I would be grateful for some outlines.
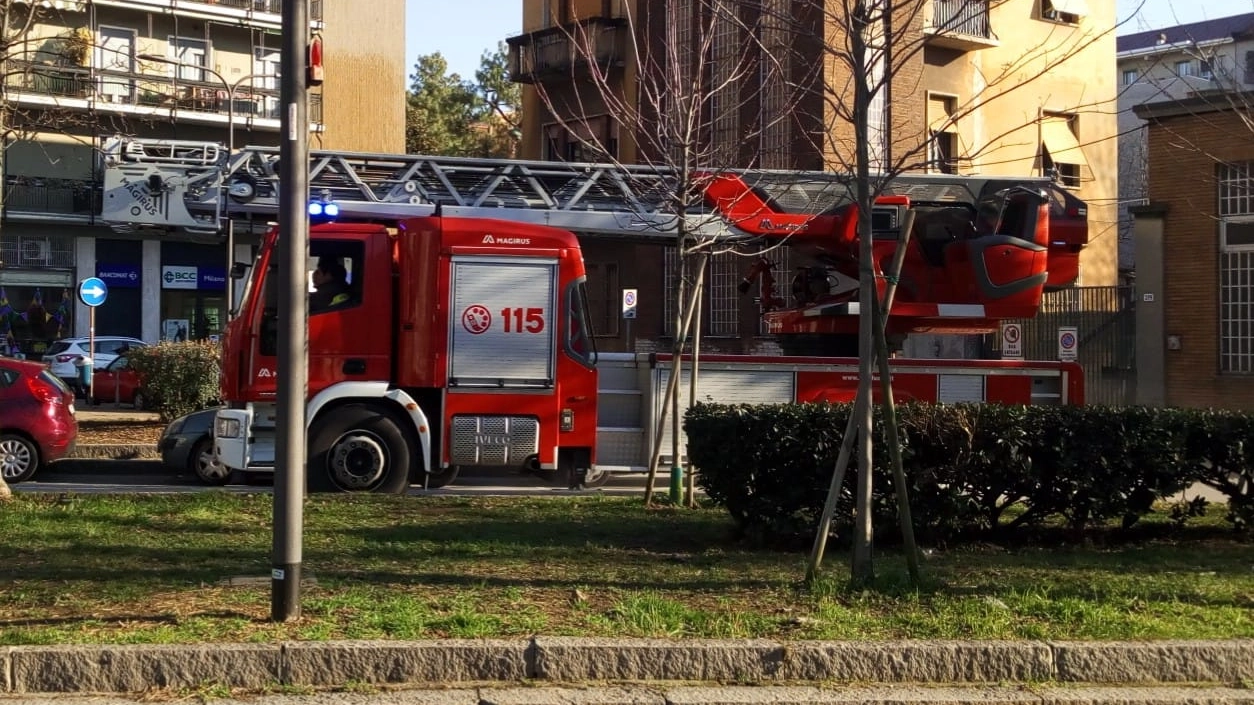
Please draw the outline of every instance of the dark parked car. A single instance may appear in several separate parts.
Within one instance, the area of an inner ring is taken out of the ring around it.
[[[213,429],[217,408],[211,408],[194,412],[176,419],[166,426],[159,441],[163,462],[166,466],[180,472],[189,471],[197,475],[200,480],[210,485],[225,485],[231,480],[232,471],[217,461],[213,445]]]
[[[40,468],[69,454],[77,438],[77,424],[74,414],[74,392],[42,363],[0,358],[0,473],[6,482],[13,483],[29,480]]]

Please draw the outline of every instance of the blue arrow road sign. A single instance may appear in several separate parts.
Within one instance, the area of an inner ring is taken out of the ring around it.
[[[81,281],[79,285],[79,297],[84,304],[90,307],[97,307],[104,303],[107,297],[107,287],[101,279],[96,277],[90,277]]]

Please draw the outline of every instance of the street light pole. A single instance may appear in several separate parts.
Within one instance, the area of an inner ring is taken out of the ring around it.
[[[228,103],[227,117],[228,121],[228,151],[227,164],[223,167],[222,174],[225,181],[235,146],[235,98],[237,89],[246,81],[252,81],[258,78],[277,78],[274,74],[252,73],[230,82],[218,71],[200,65],[183,62],[152,54],[139,54],[138,59],[163,63],[176,67],[195,69],[211,75],[221,82],[227,93]],[[226,217],[226,239],[227,261],[225,281],[225,296],[228,322],[234,315],[235,309],[233,280],[230,274],[235,262],[234,248],[235,244],[234,221],[227,212]],[[225,200],[220,197],[218,201],[218,221],[222,220]]]

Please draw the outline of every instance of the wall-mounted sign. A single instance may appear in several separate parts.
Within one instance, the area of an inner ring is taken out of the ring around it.
[[[161,280],[163,289],[197,290],[199,284],[198,271],[197,267],[191,266],[163,266]]]
[[[224,267],[211,267],[201,266],[197,268],[198,272],[198,289],[202,290],[217,291],[225,291],[226,285],[226,271]]]
[[[139,265],[123,263],[97,263],[96,272],[96,277],[103,281],[110,289],[131,288],[139,288],[143,285]]]

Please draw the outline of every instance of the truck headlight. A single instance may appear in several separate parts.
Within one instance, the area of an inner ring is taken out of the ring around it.
[[[222,438],[238,438],[241,434],[241,425],[239,419],[225,418],[219,417],[215,419],[215,436]]]

